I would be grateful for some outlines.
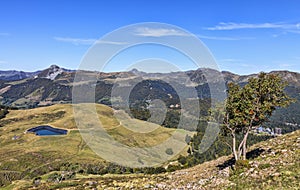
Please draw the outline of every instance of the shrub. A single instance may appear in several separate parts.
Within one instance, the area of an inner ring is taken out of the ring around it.
[[[181,169],[181,166],[177,165],[170,165],[168,166],[166,171],[169,172],[173,172],[173,171]]]
[[[172,148],[167,148],[165,152],[167,153],[165,154],[172,155],[173,155],[173,151]]]
[[[249,161],[247,160],[237,160],[235,164],[235,168],[238,169],[245,169],[243,168],[249,169],[250,167]]]
[[[265,164],[261,164],[257,167],[260,169],[265,169],[270,167],[272,165],[268,163]]]

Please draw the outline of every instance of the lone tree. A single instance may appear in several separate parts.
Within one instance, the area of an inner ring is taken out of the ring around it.
[[[7,114],[9,113],[8,108],[8,107],[0,105],[0,119],[4,118],[6,115]]]
[[[247,144],[247,140],[250,130],[256,128],[268,119],[276,108],[288,106],[293,101],[284,91],[284,89],[287,84],[278,75],[272,74],[260,73],[257,78],[250,78],[245,86],[241,87],[234,83],[228,83],[228,96],[223,111],[215,112],[214,115],[221,119],[220,115],[222,115],[222,129],[223,133],[231,136],[232,141],[231,146],[235,160],[246,160]],[[242,134],[242,140],[237,143],[237,134]]]

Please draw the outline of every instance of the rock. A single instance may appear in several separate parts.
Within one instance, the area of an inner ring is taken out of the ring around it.
[[[209,180],[207,179],[200,179],[198,182],[198,184],[203,185]]]
[[[280,173],[277,172],[272,175],[276,177],[280,176]]]
[[[151,188],[151,184],[146,184],[145,183],[144,188],[149,189],[147,188]]]
[[[164,184],[156,184],[156,187],[160,189],[165,189],[166,187],[166,185]]]
[[[228,167],[224,168],[224,169],[219,171],[218,174],[219,175],[226,177],[229,177],[230,170],[229,167]]]

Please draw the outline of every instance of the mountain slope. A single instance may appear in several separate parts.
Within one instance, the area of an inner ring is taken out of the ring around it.
[[[71,189],[80,189],[93,188],[104,189],[108,188],[113,189],[298,189],[300,186],[299,174],[300,170],[300,130],[294,132],[263,142],[250,147],[249,158],[249,165],[246,167],[232,166],[230,161],[231,157],[226,156],[198,165],[194,167],[169,173],[154,175],[135,174],[125,175],[83,176],[79,175],[75,179],[65,181],[61,183],[52,183],[42,180],[40,186],[34,187],[31,182],[25,181],[17,181],[9,188],[22,189],[29,188],[40,189],[56,188]],[[231,167],[235,167],[237,169],[232,171]]]
[[[40,71],[32,72],[27,72],[11,70],[9,71],[0,71],[0,80],[7,81],[11,81],[22,80],[24,79],[33,77],[37,75]]]

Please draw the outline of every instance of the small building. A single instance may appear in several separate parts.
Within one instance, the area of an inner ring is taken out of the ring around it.
[[[257,133],[261,133],[264,132],[264,128],[261,126],[260,126],[256,129]]]
[[[275,128],[275,134],[277,135],[281,135],[282,133],[282,129],[280,128]]]

